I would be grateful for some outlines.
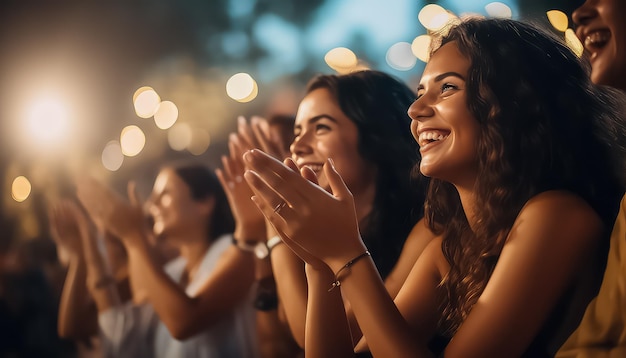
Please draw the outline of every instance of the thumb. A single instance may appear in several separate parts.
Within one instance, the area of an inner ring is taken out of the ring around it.
[[[343,199],[351,196],[351,192],[350,192],[342,178],[334,166],[334,161],[329,157],[323,167],[324,172],[329,183],[332,194],[339,199]]]

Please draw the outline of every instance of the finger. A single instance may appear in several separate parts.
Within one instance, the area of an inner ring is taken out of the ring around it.
[[[255,193],[251,198],[251,199],[256,205],[270,223],[274,228],[277,233],[284,233],[284,231],[287,227],[286,223],[286,219],[274,211],[274,207],[268,199],[259,194]]]
[[[302,177],[317,185],[319,185],[318,178],[315,172],[310,168],[306,166],[299,170],[302,176]]]
[[[286,158],[283,160],[283,164],[294,171],[295,172],[300,172],[300,169],[294,160],[290,158]]]
[[[332,194],[336,197],[342,199],[347,198],[352,196],[352,195],[339,173],[337,172],[332,159],[328,158],[323,167],[324,172],[329,183]]]
[[[252,166],[253,171],[273,190],[277,192],[293,207],[308,201],[311,194],[310,191],[312,185],[301,177],[299,173],[294,171],[272,157],[258,150],[253,150],[245,154],[244,157]]]
[[[250,149],[257,148],[261,148],[260,144],[257,140],[250,126],[242,115],[238,119],[238,132],[241,137],[241,139],[245,141],[250,147]]]
[[[260,148],[264,151],[279,159],[283,158],[278,158],[280,152],[276,144],[270,139],[268,130],[263,128],[263,123],[267,128],[267,122],[257,117],[253,117],[251,125],[253,132],[256,138],[260,145]]]
[[[235,174],[233,171],[232,164],[231,166],[232,160],[230,157],[222,156],[222,161],[223,169],[222,173],[224,177],[227,182],[232,182]]]
[[[268,218],[271,216],[280,216],[282,220],[288,220],[293,217],[294,211],[291,209],[292,205],[288,198],[275,190],[269,185],[256,173],[252,171],[246,171],[245,178],[256,197],[260,198],[263,204],[260,208],[262,209],[264,215]]]

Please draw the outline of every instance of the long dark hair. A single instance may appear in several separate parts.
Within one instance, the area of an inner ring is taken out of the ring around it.
[[[361,71],[343,75],[323,75],[313,78],[307,88],[307,93],[321,88],[328,89],[345,115],[356,124],[358,131],[358,151],[363,158],[377,167],[376,192],[372,211],[360,224],[362,237],[370,251],[382,277],[386,277],[397,261],[403,244],[412,228],[423,214],[423,205],[425,193],[425,185],[413,183],[410,175],[412,167],[420,160],[418,147],[409,130],[411,121],[407,113],[407,109],[415,98],[414,92],[405,84],[385,73],[376,71]]]
[[[611,228],[624,190],[621,175],[615,168],[623,169],[624,150],[616,140],[624,140],[623,120],[619,116],[615,94],[590,83],[588,68],[558,39],[532,25],[513,20],[493,19],[470,19],[460,23],[441,39],[441,45],[453,42],[471,62],[467,82],[467,105],[481,127],[478,140],[479,178],[475,184],[476,226],[471,230],[461,205],[457,190],[449,183],[434,178],[430,183],[425,208],[427,223],[435,233],[443,234],[442,250],[451,267],[449,273],[442,281],[445,296],[440,331],[451,337],[463,321],[483,291],[491,275],[513,223],[525,203],[532,197],[542,192],[555,189],[571,191],[586,200],[604,222],[607,229]]]
[[[178,176],[186,183],[190,190],[191,196],[194,200],[199,201],[213,197],[215,201],[215,205],[213,214],[208,223],[209,230],[208,234],[211,241],[224,234],[233,232],[234,228],[234,220],[225,194],[222,187],[212,169],[205,165],[193,163],[194,164],[181,164],[172,167]]]

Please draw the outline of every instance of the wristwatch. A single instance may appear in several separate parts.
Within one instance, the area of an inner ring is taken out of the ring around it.
[[[283,242],[278,235],[276,235],[268,240],[267,243],[260,241],[248,241],[238,240],[232,237],[232,242],[240,249],[244,251],[254,253],[258,259],[264,259],[268,257],[272,248]]]

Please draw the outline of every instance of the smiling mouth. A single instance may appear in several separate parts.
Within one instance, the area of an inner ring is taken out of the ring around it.
[[[442,141],[448,137],[450,133],[438,130],[428,130],[420,133],[418,139],[418,143],[421,148],[423,148],[430,144]]]
[[[610,40],[611,34],[608,30],[597,30],[599,31],[594,31],[588,34],[587,35],[584,40],[584,46],[587,50],[592,52],[599,49],[603,48],[608,42]]]
[[[307,167],[313,171],[317,173],[322,171],[323,167],[323,165],[319,164],[304,164],[303,167]]]

